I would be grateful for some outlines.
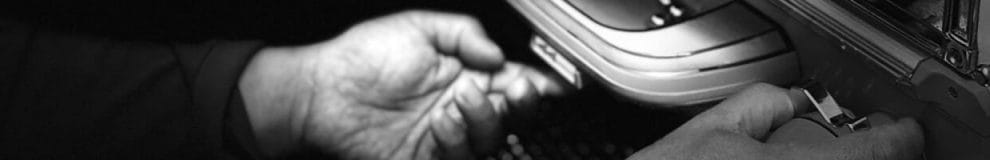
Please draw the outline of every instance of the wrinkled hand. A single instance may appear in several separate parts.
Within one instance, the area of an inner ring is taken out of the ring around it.
[[[921,128],[913,119],[905,118],[888,125],[876,126],[868,130],[845,135],[836,139],[811,144],[801,143],[763,143],[771,130],[792,119],[796,113],[800,114],[805,108],[793,104],[786,90],[765,84],[758,84],[733,96],[711,109],[700,114],[657,142],[633,155],[630,159],[780,159],[890,159],[895,160],[916,158],[921,154],[923,142]]]
[[[501,50],[488,39],[477,21],[467,16],[426,11],[407,11],[360,23],[333,40],[308,46],[263,49],[252,62],[242,78],[241,87],[261,150],[271,155],[297,150],[298,146],[312,147],[350,159],[473,159],[473,154],[492,151],[500,139],[499,120],[506,111],[529,105],[539,96],[559,94],[563,87],[549,76],[523,65],[504,61]]]

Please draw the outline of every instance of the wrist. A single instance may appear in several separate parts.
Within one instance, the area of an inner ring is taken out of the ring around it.
[[[239,85],[248,115],[259,148],[266,156],[277,156],[297,150],[300,146],[300,142],[303,131],[303,123],[309,100],[306,91],[311,88],[306,76],[302,61],[297,52],[298,48],[286,47],[268,47],[259,51],[247,66],[241,77]]]

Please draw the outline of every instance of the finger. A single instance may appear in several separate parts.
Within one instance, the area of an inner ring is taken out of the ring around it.
[[[755,160],[772,159],[768,153],[773,153],[779,150],[769,150],[760,142],[748,136],[734,132],[714,130],[710,130],[699,132],[693,132],[685,130],[685,125],[675,131],[665,136],[660,140],[636,152],[627,159],[645,160],[668,159],[686,160],[689,159],[721,159],[744,160]]]
[[[415,26],[425,33],[433,42],[436,48],[441,52],[451,54],[455,54],[468,65],[474,67],[479,67],[485,69],[499,69],[504,62],[504,58],[500,48],[488,38],[480,23],[475,19],[466,15],[436,12],[432,11],[409,11],[403,14],[411,16]]]
[[[501,116],[506,114],[507,112],[508,114],[508,105],[509,107],[508,101],[504,93],[495,92],[491,92],[487,94],[487,97],[489,101],[492,105],[496,113],[497,114]]]
[[[529,93],[536,93],[533,95],[525,95],[538,97],[547,96],[560,96],[574,89],[568,87],[560,78],[525,65],[512,62],[507,62],[504,67],[493,75],[491,87],[493,91],[499,92],[508,93],[510,89],[522,83],[517,81],[522,80],[531,85],[535,92],[526,92]]]
[[[803,89],[793,88],[792,88],[788,90],[788,94],[791,104],[793,108],[793,115],[801,115],[810,112],[814,110],[812,106],[812,101],[806,94]]]
[[[924,141],[921,128],[914,119],[909,118],[905,118],[887,125],[880,125],[865,131],[858,132],[840,137],[836,140],[812,147],[810,151],[817,151],[822,155],[816,155],[821,159],[888,159],[892,160],[899,159],[914,159],[920,156],[923,151]],[[871,114],[871,118],[876,117]]]
[[[463,69],[463,66],[460,61],[451,57],[442,56],[438,58],[435,64],[429,70],[426,74],[425,79],[422,79],[421,83],[426,83],[426,85],[416,85],[421,87],[415,93],[423,94],[441,89],[446,89],[460,77],[464,76],[487,77],[484,73],[479,73],[475,71],[467,70]]]
[[[480,154],[490,153],[495,151],[499,143],[498,139],[503,135],[500,126],[500,118],[495,107],[489,100],[489,96],[484,93],[478,86],[472,84],[463,86],[454,99],[460,111],[467,126],[467,134],[474,152]]]
[[[654,144],[639,152],[634,156],[638,159],[691,159],[702,155],[708,159],[752,159],[763,153],[762,143],[757,139],[762,139],[772,127],[783,123],[792,118],[794,111],[786,90],[767,84],[755,84],[729,97],[714,107],[696,116]]]
[[[524,79],[517,79],[510,83],[508,87],[505,91],[506,99],[510,106],[510,111],[516,110],[517,108],[524,107],[533,106],[536,102],[538,98],[538,93],[532,84],[528,81]]]
[[[430,126],[433,133],[434,138],[439,146],[440,154],[439,156],[443,159],[465,159],[473,157],[471,152],[469,149],[469,144],[467,136],[464,135],[464,131],[466,130],[466,126],[462,123],[463,115],[458,110],[457,104],[451,102],[449,105],[444,107],[441,112],[433,112]]]
[[[791,101],[787,90],[767,84],[755,84],[737,93],[711,109],[702,113],[684,125],[693,125],[698,128],[721,129],[745,134],[755,139],[763,139],[771,129],[784,123],[793,118],[794,114],[794,105]]]
[[[562,95],[572,90],[572,88],[568,88],[559,78],[524,65],[516,63],[508,62],[504,68],[493,75],[492,80],[491,91],[504,94],[506,103],[508,102],[507,112],[499,112],[518,118],[532,117],[538,108],[537,104],[542,98]]]

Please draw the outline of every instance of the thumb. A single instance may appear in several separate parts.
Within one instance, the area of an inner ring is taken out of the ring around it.
[[[561,96],[567,93],[572,88],[567,88],[563,81],[552,75],[523,64],[511,62],[507,62],[502,69],[493,74],[491,84],[491,91],[503,94],[505,102],[509,104],[508,113],[515,114],[527,115],[536,110],[536,103],[544,97],[548,97]]]
[[[498,139],[503,136],[500,124],[500,118],[496,108],[498,102],[490,100],[486,94],[486,87],[487,83],[482,83],[472,82],[470,83],[458,84],[457,94],[455,98],[456,105],[463,116],[463,120],[467,124],[467,128],[466,132],[468,136],[472,151],[477,154],[487,154],[496,150],[498,146]]]
[[[913,159],[919,158],[923,152],[924,141],[921,128],[915,120],[910,118],[905,118],[886,124],[878,125],[871,129],[843,136],[837,139],[816,145],[811,146],[810,151],[804,153],[822,153],[811,159],[886,159],[890,160]],[[889,116],[877,114],[870,115],[870,121],[875,120],[890,119]]]
[[[480,23],[475,19],[469,16],[465,15],[445,13],[430,11],[408,11],[402,14],[410,16],[414,26],[424,33],[432,41],[434,46],[441,52],[449,54],[453,54],[470,66],[485,69],[499,69],[504,62],[504,58],[500,48],[487,37]]]

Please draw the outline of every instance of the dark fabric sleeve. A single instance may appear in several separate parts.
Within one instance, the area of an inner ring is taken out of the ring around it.
[[[241,72],[263,43],[255,41],[213,41],[197,44],[181,44],[119,41],[111,39],[51,32],[22,24],[0,21],[0,101],[0,152],[0,159],[252,159],[258,158],[249,122],[237,86]]]

